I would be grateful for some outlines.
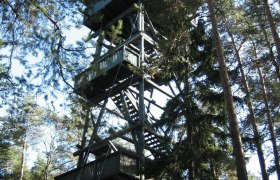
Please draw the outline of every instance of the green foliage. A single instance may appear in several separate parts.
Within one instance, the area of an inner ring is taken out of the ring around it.
[[[122,42],[122,38],[119,36],[122,34],[123,26],[123,22],[122,20],[118,20],[118,21],[117,25],[112,25],[108,31],[106,33],[114,44],[118,44]]]
[[[38,157],[36,161],[35,160],[35,165],[32,167],[30,171],[31,175],[31,179],[35,179],[42,180],[46,179],[44,177],[45,163],[43,158]]]
[[[0,47],[1,49],[4,44],[3,40],[1,38],[0,41]]]
[[[0,64],[0,76],[3,72],[4,74],[4,65],[2,64]]]
[[[41,90],[46,86],[51,85],[57,88],[54,90],[70,89],[64,87],[69,85],[72,78],[80,69],[81,65],[77,66],[77,62],[81,62],[88,57],[89,57],[83,50],[87,48],[84,43],[71,44],[67,44],[65,34],[69,29],[81,23],[83,17],[76,11],[83,6],[79,1],[51,1],[45,2],[33,1],[29,2],[23,1],[6,1],[1,4],[0,8],[1,14],[3,11],[5,17],[1,24],[0,47],[5,47],[6,51],[1,51],[0,57],[1,57],[0,63],[6,64],[8,68],[8,73],[18,62],[22,65],[24,70],[22,76],[17,74],[21,78],[29,79],[28,87],[36,87],[37,92],[41,94],[49,93]],[[6,82],[14,86],[21,83],[13,76],[9,77],[5,76]],[[11,93],[11,89],[5,88],[9,94]],[[30,80],[36,80],[36,84],[35,82]],[[43,84],[40,86],[37,84]],[[63,64],[61,61],[63,59]]]
[[[20,162],[20,153],[19,144],[14,144],[19,142],[14,140],[22,135],[22,130],[16,128],[12,122],[10,122],[8,118],[1,118],[0,121],[0,137],[1,135],[0,144],[0,168],[1,166],[0,174],[0,178],[4,178],[17,177],[19,176],[19,169],[18,169]]]
[[[171,178],[187,178],[190,174],[184,177],[184,171],[191,171],[194,179],[215,179],[222,176],[234,168],[233,164],[234,160],[231,155],[232,153],[232,148],[228,143],[230,139],[225,111],[224,97],[221,91],[221,84],[219,78],[219,72],[216,66],[216,62],[212,38],[205,32],[206,24],[203,20],[199,20],[197,26],[187,32],[182,32],[180,28],[172,32],[177,37],[176,33],[184,36],[180,40],[165,42],[167,49],[163,49],[164,56],[161,60],[161,68],[164,69],[164,75],[167,79],[175,81],[179,90],[178,96],[169,101],[163,114],[159,126],[166,127],[165,135],[174,136],[176,133],[175,139],[174,148],[171,153],[169,161],[170,163],[165,172],[175,172],[173,173],[165,173]]]
[[[134,3],[133,5],[134,9],[135,9],[139,11],[141,10],[141,8],[138,4]]]
[[[14,103],[10,112],[9,116],[0,119],[0,133],[1,137],[0,142],[0,162],[1,170],[0,175],[5,179],[19,177],[21,166],[21,161],[23,149],[22,148],[23,144],[27,139],[27,152],[25,153],[26,157],[30,151],[36,152],[39,158],[32,169],[28,169],[27,165],[29,162],[24,162],[24,179],[52,179],[54,175],[67,170],[72,167],[76,160],[72,157],[72,153],[68,149],[77,143],[80,133],[81,135],[82,124],[79,111],[73,113],[70,119],[66,117],[62,117],[52,110],[40,107],[32,101],[32,96],[26,96],[21,98],[18,97],[18,101]],[[50,135],[47,131],[53,132]],[[76,114],[77,113],[78,118],[75,118]]]

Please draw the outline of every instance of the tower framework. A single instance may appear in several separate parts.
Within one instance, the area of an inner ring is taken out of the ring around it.
[[[168,139],[162,135],[156,125],[159,121],[152,111],[163,111],[163,105],[156,102],[155,94],[161,94],[161,97],[172,98],[173,95],[165,91],[160,86],[160,77],[153,79],[156,75],[152,76],[148,73],[149,65],[160,56],[157,50],[157,41],[159,36],[148,16],[144,8],[145,1],[139,0],[89,0],[84,2],[87,7],[85,10],[84,25],[92,30],[91,38],[97,38],[97,44],[94,56],[94,60],[91,64],[90,67],[75,77],[75,92],[79,95],[86,99],[95,106],[101,107],[98,117],[93,123],[94,129],[88,141],[82,141],[74,155],[79,157],[77,168],[56,177],[55,180],[82,179],[114,179],[118,180],[135,179],[146,179],[153,178],[166,157],[168,149]],[[102,138],[99,134],[105,111],[113,112],[108,107],[109,100],[117,110],[118,117],[125,122],[118,125],[119,130],[111,130],[111,135]],[[85,135],[88,130],[88,123],[86,121],[82,140],[86,138]],[[94,161],[87,163],[89,154],[94,155]]]

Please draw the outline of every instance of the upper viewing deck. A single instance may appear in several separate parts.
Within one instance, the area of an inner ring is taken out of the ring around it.
[[[84,24],[89,28],[94,31],[96,31],[100,29],[101,28],[105,28],[109,26],[119,17],[121,17],[130,13],[135,10],[134,4],[137,3],[137,0],[94,0],[90,1],[84,1],[84,2],[87,7],[85,10]]]
[[[105,32],[111,31],[112,26],[117,26],[120,21],[122,22],[121,32],[118,36],[125,40],[129,39],[133,34],[137,33],[138,25],[138,15],[137,11],[138,9],[137,4],[137,0],[98,0],[90,1],[84,4],[87,6],[84,12],[84,20],[83,24],[94,32],[95,32],[93,38],[101,34],[99,33]],[[144,22],[145,26],[145,32],[154,39],[157,39],[157,33],[148,17]],[[111,37],[110,37],[105,33],[105,39],[111,42]]]
[[[157,50],[157,39],[154,27],[148,17],[146,17],[144,11],[138,11],[137,4],[140,1],[136,0],[89,0],[84,2],[86,8],[84,12],[84,25],[91,29],[94,32],[91,37],[92,38],[99,36],[101,40],[99,43],[101,57],[96,56],[90,67],[75,77],[75,92],[81,96],[92,101],[97,102],[109,95],[113,94],[121,89],[126,88],[136,82],[143,73],[138,74],[143,66],[140,64],[144,64],[148,65],[154,59],[158,58],[159,54]],[[117,25],[120,21],[123,23],[119,33],[118,33],[116,37],[110,35],[111,28]],[[101,50],[107,50],[105,54],[101,55]],[[143,51],[143,58],[141,61],[141,48]],[[144,44],[140,47],[141,38]],[[145,75],[149,75],[149,72],[144,72]]]

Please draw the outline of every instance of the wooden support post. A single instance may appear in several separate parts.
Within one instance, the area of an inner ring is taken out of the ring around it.
[[[102,46],[104,39],[104,37],[100,34],[96,43],[96,48],[94,56],[94,61],[92,62],[96,62],[99,58],[101,54],[102,48],[103,44]],[[102,29],[99,30],[102,31]]]
[[[98,129],[101,123],[102,118],[105,111],[105,108],[108,100],[107,98],[104,102],[104,103],[101,109],[98,117],[96,121],[96,122],[95,124],[93,120],[92,119],[92,123],[94,127],[93,134],[92,132],[91,138],[89,142],[89,145],[87,146],[91,147],[95,138],[97,134]],[[84,154],[82,163],[81,164],[82,169],[83,167],[86,163],[89,155],[89,151],[87,151],[86,154]],[[81,151],[84,152],[86,151]]]
[[[132,127],[135,122],[133,122],[133,121],[130,114],[128,105],[125,100],[125,94],[122,90],[121,95],[121,99],[124,106],[125,112],[124,112],[129,124],[129,127]],[[131,136],[132,136],[134,141],[136,141],[136,136],[135,129],[132,129],[131,132]],[[137,145],[135,145],[135,149],[137,149]]]
[[[143,4],[142,0],[139,0],[138,3],[140,10],[139,9],[138,20],[138,31],[142,33],[139,45],[140,53],[140,66],[142,73],[142,77],[140,78],[139,85],[139,123],[140,127],[138,131],[138,142],[137,153],[140,158],[139,161],[139,165],[140,179],[143,180],[145,179],[144,170],[145,159],[144,152],[144,131],[145,113],[144,94],[144,82],[145,84],[144,75],[144,71],[143,66],[145,58],[145,51],[144,42],[145,40],[143,36],[144,28],[144,19],[143,8]]]
[[[83,133],[81,143],[81,147],[84,147],[86,143],[86,135],[88,131],[89,121],[90,117],[89,116],[91,112],[91,108],[88,108],[86,113],[85,122],[83,130]],[[83,153],[79,155],[78,164],[77,162],[77,167],[81,167],[83,163],[83,159],[84,155]]]

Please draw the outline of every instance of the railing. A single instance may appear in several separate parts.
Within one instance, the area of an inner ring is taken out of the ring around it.
[[[79,180],[94,179],[100,179],[108,178],[116,176],[121,177],[123,176],[127,178],[124,179],[136,179],[137,171],[137,159],[135,156],[122,152],[118,152],[114,153],[107,156],[106,158],[104,157],[101,159],[91,162],[87,164],[81,169],[82,168],[77,168],[75,169],[60,175],[54,178],[56,180],[77,180],[79,177]]]
[[[115,67],[124,61],[134,66],[139,67],[139,55],[130,49],[126,46],[122,46],[118,48],[117,48],[111,52],[106,53],[105,55],[98,59],[96,63],[92,64],[90,68],[87,69],[83,72],[75,77],[75,89],[83,88],[84,87],[91,81],[102,75],[106,74],[106,72]]]

